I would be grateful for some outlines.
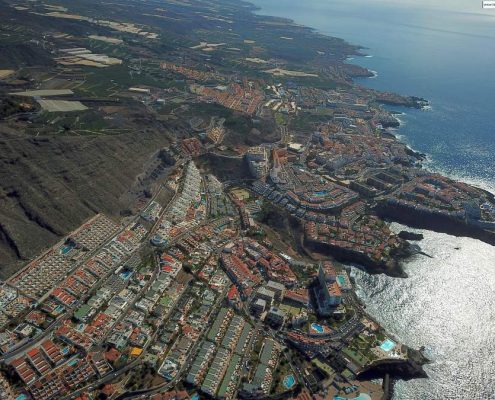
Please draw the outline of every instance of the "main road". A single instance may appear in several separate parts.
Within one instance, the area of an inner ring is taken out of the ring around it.
[[[77,301],[73,306],[60,316],[46,329],[36,335],[27,342],[11,351],[0,356],[0,362],[4,362],[7,363],[20,354],[30,350],[31,349],[36,346],[62,324],[65,320],[71,316],[74,310],[88,298],[90,294],[94,293],[103,283],[107,277],[111,275],[116,269],[109,271],[95,286],[91,288],[89,292],[82,298]],[[131,222],[121,227],[121,229],[108,240],[91,252],[81,261],[65,276],[67,276],[71,273],[110,242],[115,237],[124,231],[129,226],[139,220],[140,215],[136,215],[131,221]],[[148,242],[148,240],[160,220],[160,217],[145,237],[140,245],[126,257],[117,264],[122,265],[143,248]],[[158,196],[161,192],[163,186],[162,185],[152,197],[144,208],[148,207]],[[49,295],[50,291],[45,297]]]

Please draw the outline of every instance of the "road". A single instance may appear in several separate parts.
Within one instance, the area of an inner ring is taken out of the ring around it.
[[[203,331],[194,344],[190,351],[185,363],[181,367],[181,368],[172,380],[156,386],[152,388],[146,389],[125,393],[116,398],[116,400],[136,399],[144,396],[147,398],[152,395],[171,389],[182,379],[184,374],[189,368],[193,359],[196,355],[198,348],[207,329],[202,330]],[[226,288],[219,294],[210,314],[209,318],[217,314],[217,311],[226,295],[229,288]],[[211,324],[205,324],[205,328],[207,328]]]
[[[136,303],[141,299],[148,289],[154,282],[159,272],[159,265],[158,261],[155,256],[154,260],[156,264],[152,276],[145,285],[136,295],[126,306],[112,326],[105,335],[101,338],[100,343],[103,343],[112,332],[113,327],[117,326],[118,323],[120,323],[127,313],[134,305]]]
[[[39,343],[47,337],[72,315],[73,311],[75,310],[84,302],[105,282],[107,277],[114,273],[116,269],[112,269],[101,279],[82,297],[47,329],[22,346],[7,354],[2,355],[0,361],[8,361],[17,356],[39,345]],[[133,361],[119,369],[110,372],[96,381],[92,382],[81,388],[62,398],[62,400],[71,400],[86,392],[93,390],[103,384],[113,381],[124,374],[136,367],[142,362],[142,358],[151,344],[155,341],[160,328],[158,328],[149,339],[145,345],[141,354]],[[199,345],[205,332],[203,331],[201,335],[192,347],[187,359],[174,379],[170,382],[166,382],[156,387],[140,391],[127,393],[118,398],[124,399],[140,397],[144,395],[150,395],[165,390],[174,386],[177,382],[183,378],[183,374],[189,369],[191,362],[197,351]],[[160,216],[150,229],[137,248],[119,262],[118,266],[122,265],[129,259],[145,247],[149,245],[149,239],[155,232],[161,220],[168,210],[178,194],[177,192],[172,199],[163,210]],[[130,225],[136,222],[140,219],[139,215],[129,219],[125,225],[107,241],[93,251],[72,269],[70,273],[108,244],[114,237],[121,233]],[[215,311],[218,309],[226,295],[227,288],[221,293],[220,293],[210,315],[216,315]],[[158,273],[160,264],[156,264],[156,269],[153,273],[153,277],[134,299],[134,301],[140,297],[151,284]],[[129,304],[122,314],[116,321],[113,326],[115,326],[124,317],[126,312],[133,304]],[[146,207],[155,200],[162,190],[162,185],[160,188],[148,202]],[[104,335],[95,345],[101,344],[108,335]],[[170,311],[169,315],[164,320],[164,322],[175,309],[175,305]],[[210,324],[205,324],[206,329]],[[184,164],[184,160],[180,165]]]
[[[109,373],[97,381],[87,385],[60,400],[69,400],[73,399],[77,397],[81,394],[94,389],[101,385],[112,381],[123,374],[132,369],[138,365],[145,354],[147,349],[153,344],[160,329],[163,324],[163,322],[155,331],[143,348],[143,350],[139,356],[137,356],[135,360],[123,367],[118,370]],[[177,299],[177,300],[174,306],[170,310],[168,314],[164,316],[163,321],[166,321],[170,315],[174,312],[176,306],[185,292]]]
[[[114,273],[115,269],[109,271],[104,277],[99,280],[97,284],[93,287],[70,308],[63,314],[56,319],[47,329],[35,336],[28,342],[10,352],[3,354],[0,358],[0,362],[9,362],[18,355],[27,351],[35,347],[58,327],[68,318],[72,315],[74,310],[78,308],[83,303],[104,283],[107,277]],[[121,229],[108,240],[92,251],[71,269],[72,270],[65,275],[68,276],[72,273],[85,262],[91,258],[95,254],[103,248],[115,237],[122,233],[126,228],[140,219],[139,214],[138,216],[133,217],[130,222],[122,226]],[[139,247],[137,248],[126,257],[117,264],[122,265],[130,259],[135,254],[140,251],[143,247],[147,245],[150,236],[158,221],[145,237]],[[147,204],[145,208],[155,200],[161,192],[163,186],[160,186],[159,190],[154,194]],[[49,295],[48,293],[45,297]]]

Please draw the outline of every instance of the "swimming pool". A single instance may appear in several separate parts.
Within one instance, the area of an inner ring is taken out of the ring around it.
[[[357,397],[355,397],[351,399],[345,398],[338,396],[336,396],[332,399],[335,400],[371,400],[371,398],[368,394],[364,393],[362,393]]]
[[[316,197],[320,197],[324,196],[328,194],[328,191],[325,190],[323,191],[314,192],[313,196],[314,195]]]
[[[380,346],[380,347],[383,351],[388,352],[392,350],[395,347],[396,343],[390,339],[386,339]]]
[[[283,381],[284,386],[286,389],[290,389],[294,386],[295,382],[295,379],[293,375],[289,375],[285,377]]]
[[[71,251],[75,246],[72,244],[65,244],[67,245],[62,245],[59,249],[60,254],[65,255]]]
[[[342,287],[346,285],[346,279],[344,275],[337,275],[336,280],[337,278],[337,283]]]
[[[312,323],[311,325],[311,329],[316,332],[322,334],[320,333],[324,333],[325,330],[323,326],[319,324],[315,323]]]
[[[128,278],[132,275],[132,271],[125,271],[120,274],[121,278],[125,280],[130,279]]]

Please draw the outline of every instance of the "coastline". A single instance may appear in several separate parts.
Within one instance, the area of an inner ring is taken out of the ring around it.
[[[156,23],[154,4],[132,5],[143,12],[160,41],[150,42],[148,37],[122,42],[118,49],[139,57],[149,50],[149,58],[125,58],[120,65],[82,77],[81,92],[101,82],[89,98],[93,116],[104,118],[105,125],[76,138],[86,125],[79,124],[80,116],[55,118],[41,136],[50,138],[58,151],[45,152],[28,180],[18,179],[4,197],[8,209],[30,211],[13,215],[16,224],[27,217],[30,225],[14,225],[12,232],[29,233],[28,240],[5,234],[0,246],[24,255],[21,245],[53,244],[29,226],[53,227],[59,213],[72,217],[85,199],[79,187],[95,197],[94,212],[101,212],[75,229],[56,229],[65,238],[37,256],[3,284],[1,319],[3,374],[16,391],[33,398],[46,389],[47,379],[61,379],[59,397],[105,397],[108,389],[117,389],[110,397],[129,398],[144,394],[185,397],[348,400],[441,399],[462,400],[466,393],[495,400],[495,379],[490,361],[495,357],[495,273],[495,188],[481,189],[434,168],[435,161],[456,158],[455,154],[435,159],[435,140],[449,150],[461,148],[451,135],[442,140],[446,120],[432,118],[445,106],[425,91],[435,106],[434,113],[418,113],[432,107],[427,99],[399,94],[424,90],[423,85],[398,91],[394,77],[412,72],[407,67],[390,74],[402,61],[388,44],[398,38],[387,35],[377,51],[375,61],[360,48],[287,18],[265,17],[256,12],[265,8],[322,29],[333,20],[332,29],[347,20],[339,12],[373,18],[374,2],[359,10],[345,0],[292,3],[288,0],[258,0],[260,7],[242,1],[228,0],[213,4],[171,2],[169,6],[179,18]],[[67,123],[63,136],[82,144],[113,132],[119,160],[107,169],[103,160],[112,160],[110,142],[80,158],[65,157],[69,147],[54,131]],[[36,33],[50,27],[50,9],[38,14],[38,3],[18,10],[19,36],[36,42]],[[66,67],[55,65],[25,84],[41,90],[57,90]],[[4,125],[19,127],[20,143],[29,144],[29,132],[49,124],[36,118],[39,108]],[[5,156],[20,177],[37,152],[16,143]],[[151,154],[133,155],[147,161],[135,168],[126,164],[127,127],[138,149],[148,142]],[[64,178],[64,188],[74,190],[74,198],[60,196],[37,181],[45,170],[50,181]],[[101,5],[101,15],[116,15],[134,22],[134,10],[118,2]],[[64,204],[38,210],[37,192]],[[109,193],[121,193],[118,203],[97,196],[103,180]],[[85,40],[55,34],[53,46]],[[388,21],[384,12],[378,37],[401,20]],[[366,24],[351,24],[352,29],[368,43]],[[477,173],[459,154],[458,171]],[[95,27],[96,37],[110,39],[115,31]],[[20,16],[29,10],[32,23],[40,29],[29,29]],[[73,383],[73,372],[88,363],[79,383]],[[61,359],[51,359],[44,345],[55,346]],[[39,346],[42,359],[50,364],[47,371],[33,356]],[[84,29],[87,23],[68,20],[69,27]],[[34,381],[26,379],[24,365],[33,368]],[[95,10],[84,3],[78,11],[91,15]],[[73,160],[85,170],[63,168]],[[392,10],[398,3],[383,3],[381,10]],[[155,133],[163,139],[164,145],[149,139]],[[122,84],[107,78],[124,74]],[[109,129],[126,125],[125,133]],[[124,170],[134,182],[127,185]],[[41,54],[57,54],[48,47]],[[103,212],[106,203],[115,213]],[[4,379],[0,372],[0,398]]]
[[[439,173],[452,179],[464,182],[476,187],[495,193],[495,185],[492,180],[488,181],[489,178],[480,177],[468,174],[459,173],[445,166],[440,165],[436,158],[431,154],[427,154],[428,158],[425,162],[424,167],[431,171]],[[367,54],[365,50],[370,50],[369,44],[367,46],[359,44],[359,39],[355,38],[351,39],[347,38],[343,40],[361,50],[356,54],[349,54],[348,57],[360,57],[364,60],[379,57],[375,54]],[[327,36],[340,38],[344,37],[342,32],[336,33],[334,27],[332,32],[324,32],[321,28],[313,28],[307,22],[305,26],[318,34]],[[261,15],[277,15],[271,10],[267,12],[263,10],[263,6],[251,3],[250,4],[254,13]],[[294,16],[286,16],[284,17],[275,17],[290,21],[299,26],[304,25],[294,21]],[[434,108],[430,105],[424,108],[425,111]],[[419,149],[418,152],[423,152],[427,153],[427,150],[423,150]],[[407,143],[411,148],[415,149],[414,145]],[[367,78],[362,77],[363,83],[366,82]],[[365,68],[361,64],[355,64]],[[359,60],[355,58],[353,61]],[[403,134],[399,136],[405,137]],[[397,92],[402,94],[402,91]],[[249,2],[251,0],[245,0]]]
[[[483,240],[480,236],[479,232],[475,232],[455,225],[452,229],[442,230],[438,228],[442,225],[442,221],[439,222],[440,225],[431,223],[426,226],[418,224],[414,224],[414,215],[409,222],[409,226],[413,227],[417,226],[429,229],[433,231],[449,233],[455,235],[456,233],[462,236],[476,238]],[[417,155],[423,168],[425,164],[429,159],[428,154],[424,154],[416,150],[395,135],[391,134],[397,141],[407,147],[412,153]],[[421,372],[420,372],[417,378],[427,378],[426,374],[422,368],[423,365],[431,363],[420,351],[414,350],[417,355],[422,355],[418,358],[421,371],[424,372],[424,377]],[[432,108],[428,101],[427,103],[415,108],[423,110],[428,110]],[[397,118],[396,117],[397,124],[391,128],[396,128],[399,130],[404,123]],[[446,173],[442,171],[437,171],[441,174],[453,179],[460,180],[459,178]],[[393,397],[394,378],[392,378],[390,386],[391,390],[389,399]],[[364,76],[358,78],[367,79],[375,77],[373,73],[372,76]],[[491,239],[489,240],[484,240],[488,243],[495,244]],[[395,221],[402,222],[407,222],[400,219],[395,219]],[[363,54],[356,54],[356,56],[367,57]],[[488,194],[493,197],[492,193],[483,189]],[[419,98],[415,98],[419,100],[425,101],[425,99]],[[397,106],[397,104],[388,104],[386,105]],[[399,380],[404,377],[394,377]],[[398,112],[400,116],[405,113]],[[374,370],[371,366],[369,370]],[[381,214],[385,216],[386,212]],[[260,10],[257,6],[256,10]],[[384,364],[387,365],[386,361]]]
[[[309,240],[304,240],[305,250],[309,253],[313,250],[320,254],[329,254],[338,261],[342,263],[348,263],[355,264],[365,271],[370,274],[385,274],[391,277],[400,278],[407,278],[407,274],[402,267],[402,262],[414,255],[418,253],[410,243],[406,240],[403,248],[397,249],[391,260],[387,262],[383,262],[379,263],[374,261],[365,255],[352,250],[349,250],[328,244],[320,243]]]

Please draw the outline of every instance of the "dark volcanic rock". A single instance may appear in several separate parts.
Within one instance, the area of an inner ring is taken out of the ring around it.
[[[400,127],[400,123],[398,119],[390,115],[384,114],[380,116],[378,122],[385,128],[396,128]]]
[[[495,232],[485,230],[472,224],[469,224],[465,221],[453,218],[439,213],[423,211],[400,205],[393,205],[389,204],[385,201],[379,201],[373,210],[382,218],[396,221],[414,228],[425,229],[457,236],[471,237],[495,246]]]
[[[370,274],[385,274],[392,277],[403,278],[407,278],[407,273],[402,269],[401,260],[405,259],[418,252],[416,248],[405,241],[403,246],[392,253],[392,258],[386,262],[376,262],[364,254],[353,250],[344,248],[326,243],[309,240],[305,237],[304,244],[310,251],[315,251],[321,254],[326,254],[331,256],[338,261],[345,263],[354,263],[361,267]]]
[[[399,379],[403,380],[407,380],[419,378],[429,378],[422,366],[431,362],[422,354],[423,348],[416,350],[403,345],[403,349],[406,349],[407,353],[407,359],[391,359],[379,360],[361,371],[358,375],[358,379],[363,380],[378,379],[383,378],[388,374],[391,378],[395,380]]]
[[[379,379],[384,377],[388,373],[392,379],[408,380],[420,378],[428,378],[428,377],[421,364],[411,360],[396,360],[392,359],[388,360],[378,361],[371,366],[362,371],[358,376],[358,379],[363,380]]]
[[[425,237],[421,234],[405,231],[401,231],[398,236],[402,239],[406,240],[417,241],[421,240]]]
[[[242,180],[251,178],[247,164],[243,157],[230,156],[212,153],[208,153],[196,159],[197,165],[204,170],[214,173],[219,180],[224,182],[229,181]]]
[[[348,75],[353,78],[358,78],[373,77],[374,73],[368,69],[360,66],[359,65],[349,64],[345,64],[345,62],[342,66],[343,71]]]

